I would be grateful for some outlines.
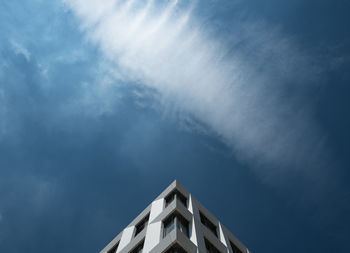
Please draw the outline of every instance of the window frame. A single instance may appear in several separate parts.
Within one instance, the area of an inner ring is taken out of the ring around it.
[[[187,208],[188,204],[188,198],[181,193],[178,189],[175,189],[169,193],[165,198],[165,209],[168,206],[175,200],[175,201],[178,200]]]
[[[230,245],[233,252],[234,253],[244,253],[236,246],[237,245],[233,243],[232,240],[229,240]]]
[[[113,245],[114,246],[110,248],[107,252],[108,253],[115,253],[117,250],[119,246],[120,241],[117,242],[117,243]]]
[[[145,239],[144,239],[138,243],[134,248],[129,251],[129,253],[137,253],[142,252],[144,247],[144,243]]]
[[[205,236],[204,238],[205,245],[206,251],[208,253],[221,253],[221,251],[216,248]]]
[[[135,230],[134,237],[135,237],[139,234],[147,227],[149,220],[150,213],[148,213],[145,217],[140,220],[135,226]]]
[[[164,238],[169,234],[176,228],[175,219],[175,214],[173,213],[171,214],[163,220],[162,224],[163,226],[163,238]]]
[[[189,221],[180,214],[180,213],[176,211],[172,213],[165,218],[162,223],[163,233],[163,238],[164,238],[174,230],[178,230],[180,231],[189,238],[190,238],[190,230],[189,232],[190,225],[190,221]]]
[[[172,245],[169,249],[164,252],[165,253],[187,253],[187,251],[177,243],[176,243]]]
[[[213,222],[205,215],[200,211],[199,212],[200,216],[200,220],[202,224],[206,227],[218,238],[218,226],[213,223],[215,222]]]

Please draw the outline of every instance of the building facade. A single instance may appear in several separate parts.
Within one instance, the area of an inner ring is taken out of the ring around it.
[[[203,253],[250,253],[248,249],[227,229],[196,199],[181,185],[176,180],[166,189],[137,217],[118,235],[99,253]]]

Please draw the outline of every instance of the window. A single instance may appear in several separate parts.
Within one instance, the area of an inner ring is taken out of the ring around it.
[[[108,253],[115,253],[119,245],[119,242],[117,242],[111,249],[106,252]]]
[[[184,249],[177,244],[173,245],[170,249],[165,252],[166,253],[187,253]]]
[[[147,214],[145,218],[144,218],[136,225],[136,229],[134,237],[135,236],[137,235],[147,226],[149,218],[149,214]]]
[[[165,199],[165,207],[167,207],[174,199],[178,199],[186,208],[187,206],[187,198],[177,190],[175,190],[171,192]]]
[[[204,237],[205,241],[205,245],[207,250],[207,253],[219,253],[221,252],[212,245],[214,244],[212,244],[205,238]]]
[[[132,251],[129,252],[131,253],[141,253],[143,249],[144,244],[144,240],[136,246]]]
[[[172,213],[168,218],[164,220],[163,225],[164,223],[163,237],[164,237],[170,233],[170,232],[176,228],[177,229],[183,233],[188,237],[189,237],[189,222],[179,214],[177,213]]]
[[[183,233],[188,237],[189,237],[189,223],[186,219],[181,216],[178,216],[176,217],[177,229]]]
[[[208,229],[214,233],[216,237],[218,237],[217,232],[217,227],[205,216],[200,212],[200,217],[201,223],[207,227]]]
[[[172,217],[168,218],[168,219],[164,221],[164,228],[163,237],[164,237],[172,231],[175,227],[175,220],[174,218],[176,217]]]
[[[233,253],[242,253],[242,252],[231,240],[230,243]]]

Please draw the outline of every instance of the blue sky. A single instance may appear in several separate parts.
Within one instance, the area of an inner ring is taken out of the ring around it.
[[[39,0],[8,1],[0,0],[0,252],[98,252],[116,235],[169,184],[176,178],[191,192],[245,244],[254,252],[349,252],[350,220],[349,152],[350,130],[349,74],[350,60],[349,2],[341,0],[331,1],[243,0],[162,1],[64,0],[43,1]]]

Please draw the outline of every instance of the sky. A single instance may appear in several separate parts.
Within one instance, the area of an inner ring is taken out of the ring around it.
[[[350,129],[350,39],[349,20],[350,2],[345,0],[294,1],[280,0],[51,0],[0,1],[0,252],[55,253],[98,252],[128,224],[176,178],[183,185],[253,252],[350,252],[348,240],[350,236],[350,155],[349,151]]]

